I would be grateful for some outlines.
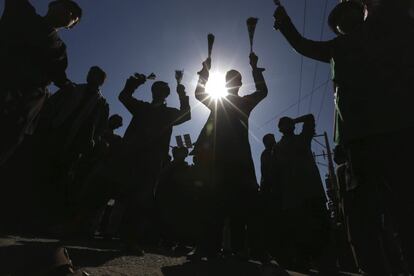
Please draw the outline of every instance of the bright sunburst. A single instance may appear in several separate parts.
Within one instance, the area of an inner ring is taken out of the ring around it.
[[[216,100],[224,97],[228,95],[226,87],[225,76],[223,73],[217,72],[211,72],[210,75],[209,79],[206,85],[206,92],[211,98]]]

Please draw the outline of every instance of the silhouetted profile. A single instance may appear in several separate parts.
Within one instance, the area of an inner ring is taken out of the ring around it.
[[[122,175],[117,176],[117,181],[124,181],[127,187],[124,192],[127,198],[127,209],[125,217],[125,225],[130,228],[130,232],[136,231],[133,226],[139,224],[142,231],[147,235],[151,235],[154,211],[154,200],[153,193],[158,176],[164,164],[168,159],[169,145],[173,127],[181,124],[191,119],[189,100],[183,85],[177,85],[177,92],[180,102],[180,109],[168,107],[165,102],[170,93],[170,89],[167,83],[160,81],[155,82],[152,86],[152,102],[148,103],[135,99],[132,95],[138,87],[145,83],[146,79],[145,75],[138,75],[131,77],[127,80],[125,87],[119,96],[119,99],[133,116],[124,136],[123,147],[121,154],[123,160],[120,160],[122,168]],[[137,234],[131,233],[131,239],[135,239]],[[137,222],[136,212],[141,213]],[[140,239],[146,238],[142,235]]]
[[[349,158],[353,179],[358,186],[351,207],[364,211],[352,212],[350,226],[356,230],[353,240],[361,268],[368,274],[377,275],[389,275],[387,262],[383,257],[383,246],[380,242],[382,227],[379,222],[384,210],[389,210],[399,226],[403,250],[412,272],[414,268],[414,253],[413,226],[407,222],[413,219],[414,202],[412,196],[412,185],[402,185],[409,176],[409,168],[402,155],[403,153],[411,155],[412,147],[403,148],[412,136],[414,123],[414,116],[406,116],[405,110],[410,110],[413,99],[413,69],[414,59],[412,50],[414,33],[413,21],[408,12],[404,1],[367,1],[369,13],[365,22],[363,7],[353,2],[340,3],[330,15],[330,25],[340,36],[328,42],[317,42],[304,39],[293,26],[284,9],[280,7],[275,14],[276,23],[286,38],[298,52],[312,58],[327,62],[332,59],[336,97],[336,120],[335,139],[337,143],[343,146]],[[386,200],[392,194],[394,199]],[[376,151],[380,147],[382,152]]]
[[[272,180],[272,176],[274,169],[272,166],[274,162],[273,161],[273,151],[275,144],[276,146],[276,141],[274,135],[272,134],[266,134],[263,138],[263,143],[265,147],[265,148],[261,155],[261,181],[260,190],[264,193],[269,192],[271,188],[272,184],[271,182]]]
[[[277,260],[279,259],[279,255],[284,254],[280,247],[280,242],[283,238],[280,232],[280,218],[282,202],[281,183],[278,178],[278,169],[276,165],[276,157],[275,150],[276,142],[274,134],[266,134],[263,138],[263,142],[265,149],[261,155],[261,183],[260,188],[261,206],[262,210],[261,212],[264,219],[262,225],[264,238],[266,241],[266,250]]]
[[[106,79],[106,73],[98,67],[94,66],[88,72],[86,84],[75,85],[72,89],[63,89],[56,92],[47,102],[43,114],[42,112],[39,128],[39,135],[43,136],[42,140],[45,142],[44,148],[48,150],[50,159],[49,161],[52,165],[55,176],[53,180],[58,181],[66,177],[76,162],[83,157],[91,155],[96,145],[100,144],[104,133],[106,129],[109,112],[109,107],[100,90]]]
[[[66,76],[65,71],[68,64],[65,45],[58,35],[58,30],[62,28],[72,28],[78,23],[82,15],[82,10],[76,3],[70,0],[59,0],[50,2],[47,14],[43,17],[37,14],[33,6],[26,0],[5,0],[4,12],[0,22],[0,126],[4,130],[0,138],[0,166],[8,159],[24,138],[25,134],[32,134],[36,125],[36,120],[48,94],[46,87],[53,82],[56,86],[63,88],[72,85]]]
[[[318,168],[312,154],[311,145],[312,140],[315,133],[315,123],[313,115],[310,114],[294,119],[287,117],[281,118],[278,125],[280,131],[283,135],[281,139],[274,148],[278,178],[277,180],[281,186],[281,193],[280,197],[282,211],[281,222],[283,248],[289,266],[295,267],[305,270],[309,268],[309,262],[311,257],[319,257],[328,240],[329,234],[329,223],[328,214],[326,206],[326,198]],[[295,125],[299,123],[303,123],[303,127],[300,134],[295,134]]]
[[[162,170],[157,187],[156,196],[157,206],[160,217],[161,232],[164,239],[171,242],[186,242],[190,244],[194,242],[196,234],[194,222],[194,217],[201,214],[194,212],[196,196],[192,171],[192,167],[184,160],[188,157],[189,150],[184,147],[175,147],[172,149],[173,161]]]
[[[253,205],[257,195],[258,188],[249,141],[249,117],[254,108],[267,96],[268,90],[263,75],[264,69],[257,67],[258,58],[253,52],[250,56],[250,62],[257,92],[243,97],[238,94],[242,84],[242,76],[238,71],[232,70],[226,73],[228,95],[221,99],[213,100],[205,91],[205,86],[208,80],[211,60],[207,59],[204,63],[195,93],[196,98],[211,111],[210,115],[195,145],[194,151],[197,161],[203,170],[207,170],[210,178],[207,182],[214,191],[216,206],[212,206],[216,211],[215,229],[208,233],[211,237],[217,237],[216,240],[206,240],[213,254],[221,247],[221,232],[226,218],[230,218],[232,248],[235,253],[241,254],[245,252],[245,245],[246,227],[248,220],[252,218]]]
[[[123,126],[123,119],[120,115],[116,114],[110,116],[108,120],[108,124],[106,129],[102,136],[103,141],[106,143],[107,150],[107,154],[108,156],[112,156],[117,152],[118,152],[122,144],[122,137],[119,135],[115,133],[115,131]]]

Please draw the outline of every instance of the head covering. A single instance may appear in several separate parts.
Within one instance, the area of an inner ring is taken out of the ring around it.
[[[349,0],[351,1],[347,1],[339,3],[331,12],[328,19],[328,23],[330,27],[335,34],[339,35],[342,34],[338,31],[337,27],[339,23],[339,21],[348,11],[353,9],[362,11],[361,12],[362,16],[364,16],[364,6],[360,2]]]

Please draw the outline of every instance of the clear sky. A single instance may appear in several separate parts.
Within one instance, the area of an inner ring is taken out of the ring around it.
[[[127,77],[135,72],[146,73],[154,72],[160,80],[168,82],[173,92],[168,99],[168,106],[178,107],[178,98],[174,91],[175,87],[174,69],[185,69],[184,83],[192,106],[197,106],[194,94],[198,71],[207,55],[207,33],[213,33],[217,37],[213,52],[213,62],[212,71],[225,72],[230,69],[237,69],[242,73],[244,85],[241,91],[242,95],[254,92],[254,87],[249,62],[249,43],[246,22],[247,17],[258,17],[259,21],[256,32],[254,50],[260,59],[259,66],[266,68],[265,76],[269,89],[269,95],[253,112],[250,119],[250,141],[258,177],[260,177],[260,155],[263,149],[261,139],[265,133],[275,133],[278,140],[280,136],[276,127],[277,119],[270,120],[278,115],[294,117],[312,112],[318,120],[317,132],[322,134],[325,130],[332,137],[334,103],[331,81],[315,91],[311,105],[309,96],[302,100],[299,108],[294,104],[298,102],[300,86],[302,98],[310,93],[314,87],[318,87],[330,78],[329,65],[320,63],[316,65],[315,61],[304,58],[302,67],[301,57],[289,46],[280,33],[273,30],[273,14],[275,7],[272,0],[78,0],[84,11],[82,22],[71,31],[62,30],[61,35],[68,47],[69,62],[68,75],[72,81],[82,83],[90,66],[97,65],[103,68],[108,74],[108,79],[102,90],[109,103],[112,114],[118,113],[124,117],[124,126],[119,133],[123,133],[130,120],[130,115],[117,99]],[[339,0],[282,0],[295,25],[302,31],[305,23],[305,35],[318,41],[323,33],[323,39],[330,39],[333,35],[324,19],[325,2],[327,5],[327,15]],[[210,113],[205,107],[199,106],[192,111],[192,120],[174,129],[171,145],[175,145],[174,135],[190,133],[194,142]],[[135,97],[150,101],[150,83],[147,83],[136,92]],[[30,0],[40,14],[45,14],[49,0]],[[322,153],[322,148],[314,142],[314,152]],[[0,11],[3,11],[4,0],[0,0]],[[323,176],[327,169],[320,165]],[[319,162],[326,164],[326,160],[320,157]],[[306,16],[303,15],[306,3]],[[302,69],[302,86],[300,83]]]

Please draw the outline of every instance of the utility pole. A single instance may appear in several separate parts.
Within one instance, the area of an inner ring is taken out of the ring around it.
[[[330,202],[330,206],[333,218],[335,223],[338,223],[339,201],[339,192],[337,180],[335,170],[331,149],[328,136],[326,132],[324,132],[324,135],[327,153],[328,165],[328,181],[326,181],[328,198]]]

